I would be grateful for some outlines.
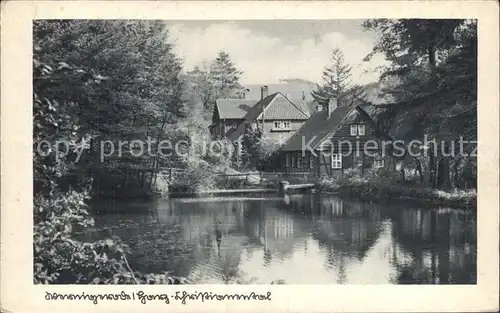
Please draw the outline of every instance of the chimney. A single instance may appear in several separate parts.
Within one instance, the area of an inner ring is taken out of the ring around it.
[[[251,91],[248,89],[244,89],[242,92],[242,99],[246,99],[246,93]]]
[[[316,103],[316,112],[321,111],[322,111],[324,107],[323,106],[322,104],[321,104],[316,100],[313,101]]]
[[[262,86],[261,89],[261,100],[267,97],[268,95],[268,86],[264,85],[266,86]]]
[[[335,98],[330,98],[327,107],[327,114],[326,116],[328,120],[330,118],[332,113],[337,107],[337,99]]]

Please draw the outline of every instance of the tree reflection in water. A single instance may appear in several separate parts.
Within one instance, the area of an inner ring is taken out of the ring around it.
[[[289,283],[336,283],[345,284],[352,283],[443,284],[476,283],[476,229],[475,214],[453,210],[414,208],[406,204],[399,206],[378,205],[340,199],[334,196],[304,195],[292,196],[283,199],[267,197],[257,198],[220,198],[172,199],[156,203],[145,203],[146,210],[138,214],[116,214],[97,216],[96,227],[104,231],[92,233],[88,236],[116,235],[130,245],[132,254],[129,260],[134,267],[141,271],[170,272],[175,275],[185,276],[197,283],[239,283],[282,281]]]

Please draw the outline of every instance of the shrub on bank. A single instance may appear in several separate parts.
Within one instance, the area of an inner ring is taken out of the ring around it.
[[[188,165],[185,172],[182,173],[172,184],[170,188],[172,193],[182,193],[195,194],[199,193],[203,191],[208,191],[214,189],[216,181],[215,180],[214,166],[203,160],[198,158],[191,158],[187,160]]]
[[[357,198],[363,200],[379,200],[400,199],[413,200],[423,202],[433,202],[437,204],[442,204],[472,206],[476,205],[477,193],[476,189],[466,190],[462,190],[444,191],[426,187],[411,185],[406,185],[397,181],[397,177],[393,176],[385,171],[378,171],[368,172],[362,176],[354,170],[345,172],[344,176],[334,179],[323,180],[320,184],[322,190],[337,192],[343,196]]]
[[[87,212],[86,203],[89,194],[72,191],[67,193],[55,192],[49,197],[35,196],[34,201],[34,232],[33,236],[34,268],[34,284],[147,284],[151,283],[166,284],[173,284],[182,283],[186,280],[180,278],[168,277],[168,273],[156,274],[142,274],[134,272],[129,266],[126,256],[129,252],[127,246],[121,243],[118,237],[92,242],[87,242],[75,240],[73,234],[73,230],[80,230],[93,225],[94,221]]]

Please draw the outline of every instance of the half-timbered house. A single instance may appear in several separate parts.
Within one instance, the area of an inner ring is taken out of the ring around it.
[[[337,99],[331,99],[326,108],[315,113],[285,144],[282,148],[283,166],[285,173],[309,173],[319,177],[324,176],[332,177],[340,175],[348,168],[358,168],[362,173],[364,169],[386,167],[388,158],[388,149],[384,142],[390,142],[390,137],[378,130],[375,123],[368,114],[360,105],[346,106],[337,106]]]

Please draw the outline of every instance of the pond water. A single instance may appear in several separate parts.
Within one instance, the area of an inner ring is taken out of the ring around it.
[[[270,196],[191,198],[170,199],[152,202],[111,202],[97,204],[101,211],[116,212],[97,215],[95,229],[86,235],[95,238],[117,235],[131,247],[130,267],[142,272],[169,272],[173,275],[187,277],[192,283],[243,283],[328,284],[476,284],[476,217],[474,212],[437,208],[422,208],[405,205],[388,205],[363,203],[324,195],[298,195],[281,198]]]

